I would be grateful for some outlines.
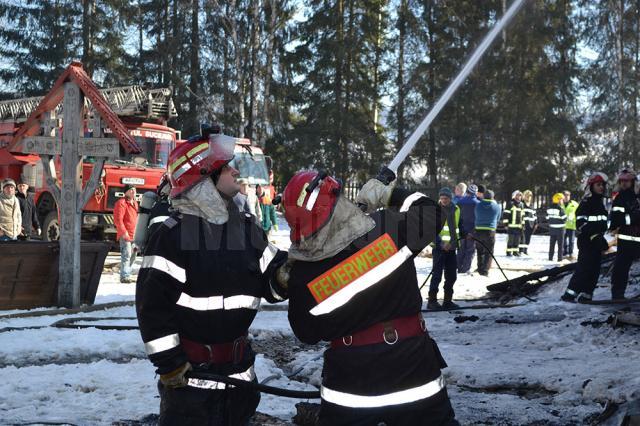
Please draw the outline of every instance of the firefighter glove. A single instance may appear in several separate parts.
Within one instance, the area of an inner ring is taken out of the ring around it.
[[[377,179],[370,179],[362,188],[359,192],[356,198],[356,203],[368,206],[367,207],[367,213],[370,213],[380,208],[387,207],[394,187],[393,183],[388,185],[386,185]]]
[[[168,373],[160,375],[160,379],[163,385],[169,388],[177,388],[187,386],[188,380],[186,376],[185,378],[186,373],[192,370],[192,366],[189,362],[185,362],[185,363],[176,369]]]

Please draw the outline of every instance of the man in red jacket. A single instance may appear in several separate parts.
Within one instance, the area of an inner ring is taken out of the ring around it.
[[[132,253],[132,246],[138,214],[138,205],[136,201],[136,188],[132,185],[126,185],[124,189],[124,197],[117,201],[114,207],[114,221],[117,232],[117,241],[119,239],[121,256],[120,279],[120,283],[132,283],[136,281],[130,278],[131,268],[130,261]]]

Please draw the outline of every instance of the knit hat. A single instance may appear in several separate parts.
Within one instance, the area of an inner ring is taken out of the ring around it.
[[[447,187],[443,187],[439,192],[439,196],[445,196],[451,199],[453,196],[452,190]]]
[[[488,200],[492,200],[494,197],[494,191],[490,190],[486,190],[484,193],[484,199]]]
[[[512,195],[512,199],[515,199],[518,194],[522,195],[522,192],[518,190],[514,190],[516,191],[513,191]]]
[[[478,191],[478,186],[474,184],[470,184],[467,188],[467,193],[468,193],[472,195],[476,195]]]
[[[484,185],[480,184],[478,185],[477,186],[477,192],[482,193],[484,194],[486,191],[486,187]]]
[[[16,184],[14,180],[10,178],[7,178],[2,181],[2,189],[4,189],[4,187],[8,185],[13,185],[15,188],[16,186]]]
[[[136,188],[135,185],[130,184],[126,184],[124,187],[124,191],[125,193],[131,189],[135,189]]]

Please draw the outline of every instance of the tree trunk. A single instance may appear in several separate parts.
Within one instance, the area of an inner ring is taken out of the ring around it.
[[[343,68],[345,43],[344,36],[344,0],[337,0],[337,26],[336,30],[337,46],[335,66],[335,118],[334,116],[335,141],[340,151],[344,152],[343,143],[344,144],[342,123],[343,115]],[[338,176],[344,180],[344,168],[338,169],[338,165],[335,165]]]
[[[88,75],[92,77],[94,68],[93,57],[93,16],[95,9],[95,0],[83,0],[82,31],[82,39],[83,47],[82,60],[83,66]]]
[[[244,73],[242,67],[242,50],[240,44],[237,27],[237,22],[236,18],[237,14],[237,4],[236,0],[231,0],[229,3],[229,13],[227,16],[229,23],[234,54],[234,58],[237,92],[236,106],[239,120],[238,130],[237,128],[238,137],[244,138],[245,118],[244,104],[245,92],[245,88]]]
[[[190,91],[189,98],[189,119],[187,122],[186,130],[191,134],[196,133],[198,126],[198,113],[197,113],[200,73],[200,67],[199,52],[200,48],[199,27],[199,0],[192,0],[191,31],[191,46],[190,69],[190,83],[189,87]]]
[[[247,131],[247,136],[252,142],[255,138],[255,130],[258,107],[257,93],[258,87],[258,78],[260,74],[260,69],[258,61],[259,42],[259,38],[260,24],[259,26],[261,4],[261,0],[253,0],[251,14],[252,18],[251,43],[251,64],[252,64],[250,72],[251,76],[249,107],[250,113]]]
[[[428,96],[429,108],[433,107],[435,103],[436,77],[435,72],[435,64],[437,60],[438,53],[435,47],[434,26],[434,5],[430,3],[427,15],[428,17],[428,33],[429,47],[428,47],[430,63],[428,77],[429,83]],[[428,169],[429,181],[430,187],[437,189],[438,185],[437,172],[437,164],[436,157],[437,153],[436,146],[436,136],[433,124],[429,128],[428,136],[429,142]]]
[[[138,20],[138,65],[137,76],[139,84],[144,82],[146,75],[143,57],[143,39],[144,41],[143,28],[144,24],[141,4],[142,0],[138,0],[138,6],[137,10]]]
[[[405,87],[404,76],[405,54],[406,22],[408,5],[406,0],[401,0],[398,16],[398,23],[397,27],[399,32],[398,41],[398,59],[397,68],[398,70],[396,78],[397,99],[396,116],[397,125],[396,146],[399,151],[405,139]],[[402,176],[403,164],[398,168],[398,177]]]
[[[261,124],[259,128],[260,132],[258,136],[260,145],[264,146],[265,140],[269,137],[270,119],[270,95],[271,81],[273,73],[273,56],[276,37],[276,27],[278,11],[278,0],[269,0],[270,15],[268,35],[268,40],[266,48],[266,63],[264,73],[263,107],[260,122]]]
[[[625,157],[626,146],[624,133],[625,131],[624,90],[624,71],[623,67],[624,53],[624,42],[623,38],[624,34],[624,0],[619,0],[617,7],[617,11],[618,25],[616,33],[616,50],[617,54],[616,63],[616,72],[618,80],[618,127],[617,134],[619,146],[619,157],[621,161]]]
[[[374,134],[378,134],[379,112],[379,92],[380,94],[379,85],[379,75],[382,53],[382,37],[383,33],[382,28],[382,5],[378,4],[377,22],[376,27],[376,40],[373,76],[374,91],[373,104],[373,130]]]

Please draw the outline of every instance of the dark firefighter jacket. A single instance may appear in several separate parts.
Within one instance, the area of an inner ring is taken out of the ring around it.
[[[586,243],[603,251],[609,247],[604,235],[607,229],[607,212],[603,202],[603,197],[595,194],[582,199],[576,211],[576,215],[577,237],[579,242]]]
[[[346,338],[355,332],[363,330],[375,324],[397,318],[420,314],[422,301],[418,286],[413,258],[437,237],[443,226],[444,217],[436,203],[422,194],[395,188],[390,201],[390,208],[371,213],[376,226],[333,257],[314,262],[296,260],[291,267],[289,282],[289,319],[295,335],[306,343]],[[423,335],[402,340],[392,345],[382,343],[350,348],[334,348],[326,350],[323,375],[322,400],[349,407],[371,408],[407,402],[403,398],[419,404],[445,387],[440,371],[445,365],[434,341]],[[390,394],[398,391],[405,391],[402,396]]]
[[[524,208],[523,203],[513,199],[510,203],[507,209],[505,209],[503,214],[504,216],[503,222],[505,226],[508,230],[518,230],[522,229],[524,222]]]
[[[257,226],[251,215],[232,214],[231,210],[228,222],[220,226],[193,215],[173,213],[151,237],[145,252],[137,283],[136,304],[140,329],[147,353],[160,375],[172,371],[188,360],[180,344],[180,337],[204,344],[227,343],[245,335],[256,314],[262,297],[271,302],[284,300],[284,291],[276,284],[275,269],[286,261],[286,254],[269,244],[262,229]],[[253,356],[237,366],[235,373],[245,370],[253,364]]]
[[[624,241],[640,243],[640,200],[632,188],[628,190],[621,191],[613,201],[610,218],[611,219],[610,228],[613,230],[618,229],[618,238],[619,242]]]

